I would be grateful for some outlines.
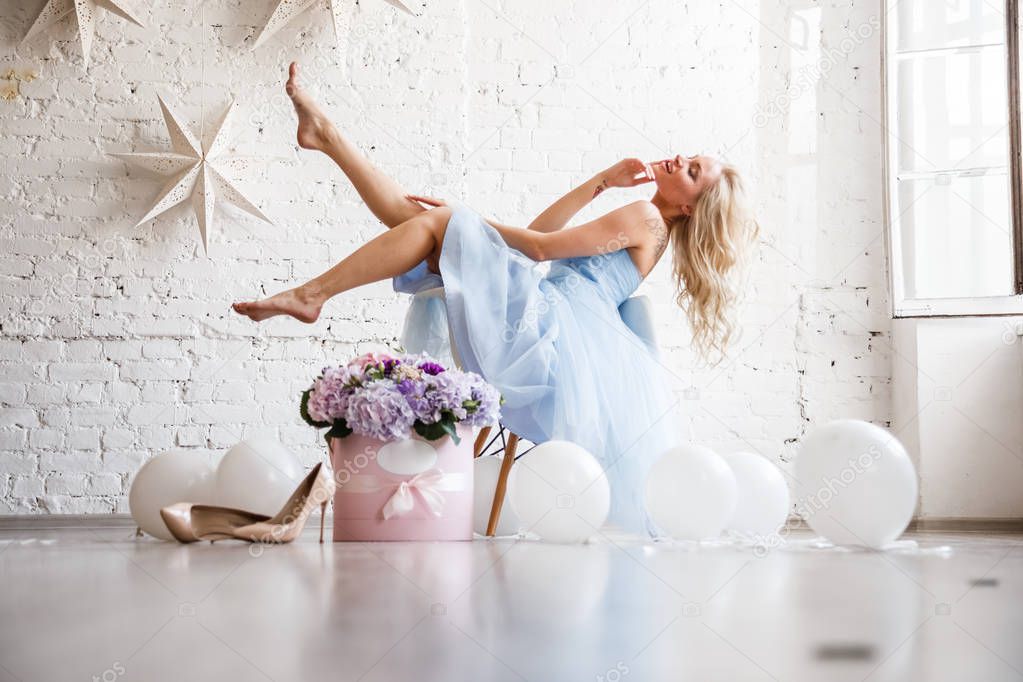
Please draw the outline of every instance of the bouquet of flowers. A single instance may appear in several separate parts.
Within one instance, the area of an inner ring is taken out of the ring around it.
[[[342,438],[354,433],[387,441],[401,440],[410,437],[410,428],[427,440],[435,440],[449,434],[456,444],[460,441],[454,425],[486,426],[495,422],[499,415],[499,406],[504,400],[498,391],[477,374],[443,367],[426,356],[394,355],[367,353],[340,367],[328,367],[301,396],[300,415],[310,425],[319,428],[330,427],[325,439]]]

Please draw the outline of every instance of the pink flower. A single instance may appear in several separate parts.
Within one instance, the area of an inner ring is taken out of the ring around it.
[[[385,360],[393,359],[391,356],[386,354],[369,352],[362,355],[354,359],[348,363],[348,367],[357,366],[361,369],[363,369],[367,366],[383,362]]]

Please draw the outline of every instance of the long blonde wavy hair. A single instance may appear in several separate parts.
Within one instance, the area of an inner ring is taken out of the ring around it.
[[[693,336],[693,345],[703,358],[712,364],[717,364],[723,359],[736,328],[734,312],[744,284],[743,272],[760,229],[749,209],[742,181],[736,167],[724,164],[718,181],[701,194],[691,215],[679,217],[672,221],[670,232],[673,260],[673,278],[676,283],[677,303],[686,313]]]

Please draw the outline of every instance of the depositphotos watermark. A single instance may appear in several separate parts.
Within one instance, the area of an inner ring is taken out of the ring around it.
[[[866,451],[855,457],[848,458],[845,466],[834,476],[822,481],[820,487],[795,503],[794,510],[799,517],[806,519],[810,514],[827,510],[831,502],[841,490],[846,488],[869,469],[882,455],[881,449],[875,444],[871,444]],[[754,543],[753,554],[758,558],[763,558],[772,550],[785,544],[787,538],[792,531],[801,527],[799,523],[787,520],[780,530],[766,536],[758,535],[751,537]]]
[[[101,673],[97,675],[95,674],[90,677],[94,682],[113,682],[125,674],[126,670],[123,664],[115,660],[111,667],[105,670]]]
[[[595,678],[596,682],[618,682],[630,673],[630,668],[622,661],[617,661],[615,665],[604,672],[596,675]]]
[[[772,120],[785,114],[791,109],[792,103],[815,89],[822,76],[826,76],[841,60],[846,60],[854,50],[878,34],[881,28],[881,22],[878,16],[872,15],[868,20],[849,32],[837,45],[823,48],[821,56],[814,62],[799,69],[793,74],[786,90],[777,93],[766,105],[757,104],[752,124],[758,128],[764,127]]]

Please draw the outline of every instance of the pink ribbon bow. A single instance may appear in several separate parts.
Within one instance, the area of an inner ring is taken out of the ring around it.
[[[443,471],[435,468],[420,473],[405,481],[400,482],[395,491],[382,508],[382,515],[385,520],[408,513],[415,507],[415,498],[412,491],[417,490],[431,512],[434,516],[441,517],[444,505],[444,497],[438,488],[445,475]]]

